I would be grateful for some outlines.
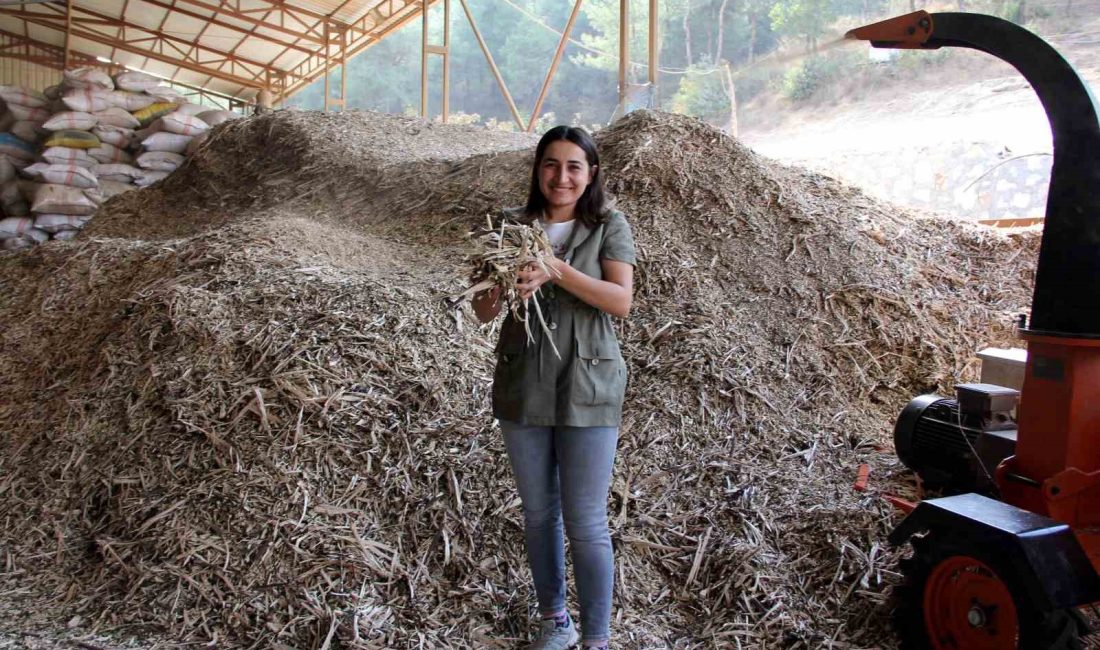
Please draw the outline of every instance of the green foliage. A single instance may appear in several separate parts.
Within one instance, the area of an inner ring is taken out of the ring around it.
[[[672,111],[705,119],[729,115],[730,101],[722,81],[723,70],[705,65],[692,66],[690,73],[686,74],[680,84],[678,92],[673,96],[670,107]]]
[[[862,53],[848,52],[836,52],[826,55],[815,54],[803,59],[799,64],[788,69],[783,79],[782,90],[785,97],[795,102],[801,102],[809,99],[842,77],[849,77],[856,73],[859,67],[865,63]]]
[[[472,113],[468,114],[460,111],[455,112],[449,112],[448,119],[448,124],[461,125],[477,124],[481,122],[481,116],[476,113]],[[436,121],[441,121],[442,116],[437,116]]]
[[[739,75],[735,79],[737,102],[742,103],[750,101],[765,91],[776,86],[777,76],[771,70],[763,69],[754,69]]]
[[[769,12],[773,27],[780,35],[802,39],[811,48],[815,46],[819,37],[823,35],[836,16],[832,0],[780,0]]]
[[[713,60],[727,60],[735,71],[739,100],[743,103],[773,83],[797,101],[813,95],[836,76],[835,63],[808,60],[786,75],[774,65],[755,66],[778,47],[780,37],[803,40],[808,48],[827,33],[837,33],[837,16],[854,16],[871,21],[899,11],[908,0],[660,0],[660,95],[662,107],[713,120],[729,113],[729,105],[720,72],[705,74]],[[618,102],[619,0],[585,0],[542,110],[569,119],[571,124],[606,124]],[[562,30],[573,7],[570,0],[468,0],[469,7],[522,115],[532,110]],[[420,111],[420,20],[415,20],[363,52],[348,64],[347,107],[414,115]],[[452,121],[478,120],[495,128],[516,129],[510,113],[462,10],[451,12],[451,53],[450,106]],[[643,83],[648,77],[647,32],[648,2],[631,2],[629,83]],[[433,118],[441,113],[442,58],[429,57],[428,107]],[[323,82],[319,80],[286,103],[303,108],[320,108],[324,103]],[[430,11],[430,43],[442,44],[442,9],[437,7]],[[980,4],[1003,13],[1022,0],[966,0],[971,11]]]

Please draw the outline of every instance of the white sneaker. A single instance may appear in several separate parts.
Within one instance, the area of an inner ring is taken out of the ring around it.
[[[538,640],[527,646],[527,650],[564,650],[575,647],[580,639],[579,634],[570,616],[566,612],[564,623],[554,618],[541,620],[541,632]]]

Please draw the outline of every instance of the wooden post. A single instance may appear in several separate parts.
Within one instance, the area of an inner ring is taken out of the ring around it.
[[[449,28],[450,20],[450,0],[444,0],[444,15],[443,68],[442,115],[442,119],[443,123],[448,123],[449,119],[449,93],[450,59],[449,55],[450,45],[450,32]]]
[[[515,104],[484,40],[478,28],[466,1],[467,0],[460,0],[462,6],[476,38],[503,95],[515,122],[521,131],[524,131],[526,128]]]
[[[346,29],[342,29],[340,36],[339,53],[341,77],[341,85],[340,108],[341,112],[347,111],[346,100],[347,78],[347,65],[346,52],[348,36]]]
[[[449,55],[450,43],[450,0],[443,0],[444,8],[443,46],[428,44],[429,32],[429,19],[428,12],[431,0],[424,0],[422,15],[423,20],[421,53],[422,57],[421,74],[421,118],[429,118],[428,109],[428,55],[441,55],[443,59],[442,101],[442,123],[449,122],[450,59]]]
[[[724,75],[724,85],[729,101],[730,110],[731,114],[727,128],[731,136],[737,136],[738,131],[737,106],[735,87],[732,73],[728,62],[723,61]]]
[[[532,132],[539,116],[550,85],[558,66],[581,6],[583,0],[576,0],[571,14],[562,35],[550,67],[539,94],[526,129],[528,133]]]
[[[422,58],[421,65],[421,117],[426,119],[428,108],[428,89],[427,85],[428,69],[428,43],[429,17],[428,13],[429,7],[429,0],[422,0],[422,28],[421,51]]]
[[[650,90],[654,109],[659,106],[658,83],[659,61],[659,41],[658,0],[650,0],[649,6],[648,49],[649,58],[648,65],[648,81],[651,86]]]
[[[629,60],[629,42],[630,36],[629,13],[629,0],[620,0],[620,37],[619,60],[619,104],[621,108],[625,110],[625,102],[627,94],[627,79]]]
[[[324,112],[328,112],[330,107],[330,76],[329,72],[330,68],[329,62],[330,54],[330,34],[329,23],[326,19],[323,23],[323,38],[324,42],[323,46],[324,58],[324,101],[323,108]]]

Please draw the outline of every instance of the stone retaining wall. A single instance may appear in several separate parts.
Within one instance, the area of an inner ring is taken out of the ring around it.
[[[1040,217],[1044,216],[1052,158],[1048,152],[1014,152],[1001,145],[976,142],[952,146],[920,147],[889,153],[844,153],[827,160],[804,161],[805,165],[859,186],[871,194],[898,204],[944,212],[957,217],[979,220]]]

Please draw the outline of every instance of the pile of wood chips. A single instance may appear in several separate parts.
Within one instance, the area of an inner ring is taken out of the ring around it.
[[[519,646],[533,628],[533,595],[523,547],[522,515],[488,402],[495,334],[444,299],[462,291],[464,234],[502,206],[523,203],[535,138],[366,113],[320,114],[284,111],[220,125],[202,151],[157,187],[111,199],[79,239],[0,256],[0,513],[0,643],[58,637],[96,645],[216,642],[222,647],[507,648]],[[891,648],[887,602],[897,554],[884,539],[897,517],[880,494],[914,497],[912,481],[890,451],[892,420],[910,397],[976,376],[978,348],[1013,344],[1012,316],[1028,306],[1038,239],[1036,232],[1005,233],[900,211],[836,181],[760,158],[727,136],[686,117],[638,111],[597,134],[610,190],[633,226],[639,254],[634,313],[617,325],[631,375],[610,504],[617,577],[612,626],[616,648]],[[851,485],[862,463],[871,466],[870,490],[856,493]]]

